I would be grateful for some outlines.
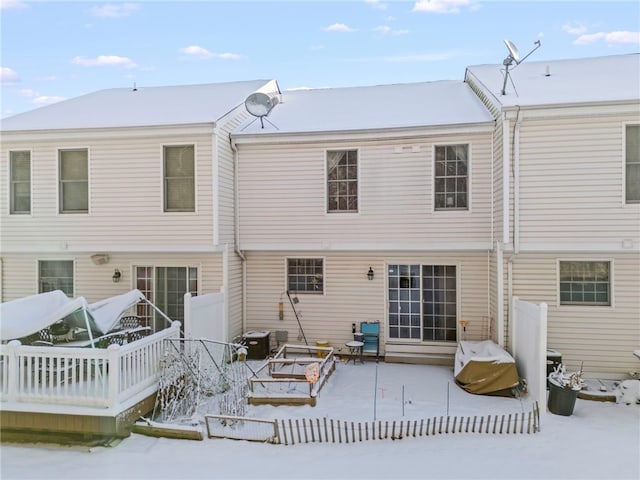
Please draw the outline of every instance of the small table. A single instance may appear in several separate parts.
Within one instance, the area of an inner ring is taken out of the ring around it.
[[[350,341],[345,344],[349,349],[349,357],[346,362],[347,364],[351,359],[355,365],[356,358],[359,358],[360,363],[364,363],[363,360],[363,349],[364,343],[360,341],[355,341]]]

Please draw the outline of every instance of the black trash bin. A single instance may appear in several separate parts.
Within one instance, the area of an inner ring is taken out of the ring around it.
[[[550,412],[557,415],[572,416],[579,390],[575,390],[567,387],[563,387],[559,385],[554,381],[550,380],[548,383],[549,387],[548,402],[548,408]]]

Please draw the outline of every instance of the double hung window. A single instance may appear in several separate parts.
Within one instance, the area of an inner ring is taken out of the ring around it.
[[[436,210],[449,210],[453,209],[464,210],[468,209],[469,204],[468,199],[469,195],[468,188],[469,146],[465,144],[461,145],[457,145],[435,146],[435,152],[434,205]]]
[[[31,156],[30,151],[10,151],[10,214],[31,214]]]
[[[333,150],[327,152],[327,210],[330,213],[345,212],[358,212],[358,154],[357,150]]]
[[[640,125],[627,125],[625,133],[625,189],[626,203],[640,203]]]
[[[560,261],[559,265],[560,273],[560,305],[576,305],[603,306],[610,305],[610,261]]]
[[[56,290],[60,290],[70,297],[74,297],[74,264],[73,260],[40,260],[38,263],[38,293],[44,293]]]
[[[176,146],[164,146],[163,151],[164,204],[164,212],[195,212],[195,152],[194,145],[178,145]]]
[[[59,209],[60,213],[88,213],[89,206],[88,149],[67,149],[59,151]]]

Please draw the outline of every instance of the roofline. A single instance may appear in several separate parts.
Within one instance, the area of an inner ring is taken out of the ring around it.
[[[309,132],[287,132],[257,133],[231,133],[230,135],[235,144],[267,144],[290,143],[302,143],[321,140],[326,141],[341,141],[395,139],[412,138],[418,135],[457,135],[467,133],[485,133],[492,132],[495,127],[495,120],[489,120],[484,122],[431,126],[401,127],[351,130],[336,130]]]
[[[146,137],[150,136],[150,131],[157,132],[158,135],[165,135],[169,132],[174,135],[211,134],[218,124],[215,122],[207,122],[203,123],[136,126],[100,127],[92,128],[54,129],[30,130],[0,130],[0,137],[5,141],[8,139],[12,141],[17,140],[30,140],[47,139],[53,136],[57,139],[64,140],[79,138],[126,138]]]

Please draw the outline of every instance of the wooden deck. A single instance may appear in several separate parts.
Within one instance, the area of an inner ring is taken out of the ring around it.
[[[170,328],[125,345],[112,345],[107,348],[47,347],[22,345],[17,340],[0,346],[0,429],[3,440],[28,440],[69,438],[122,437],[128,436],[135,421],[153,409],[161,370],[165,339],[180,337],[180,322],[174,322]]]

